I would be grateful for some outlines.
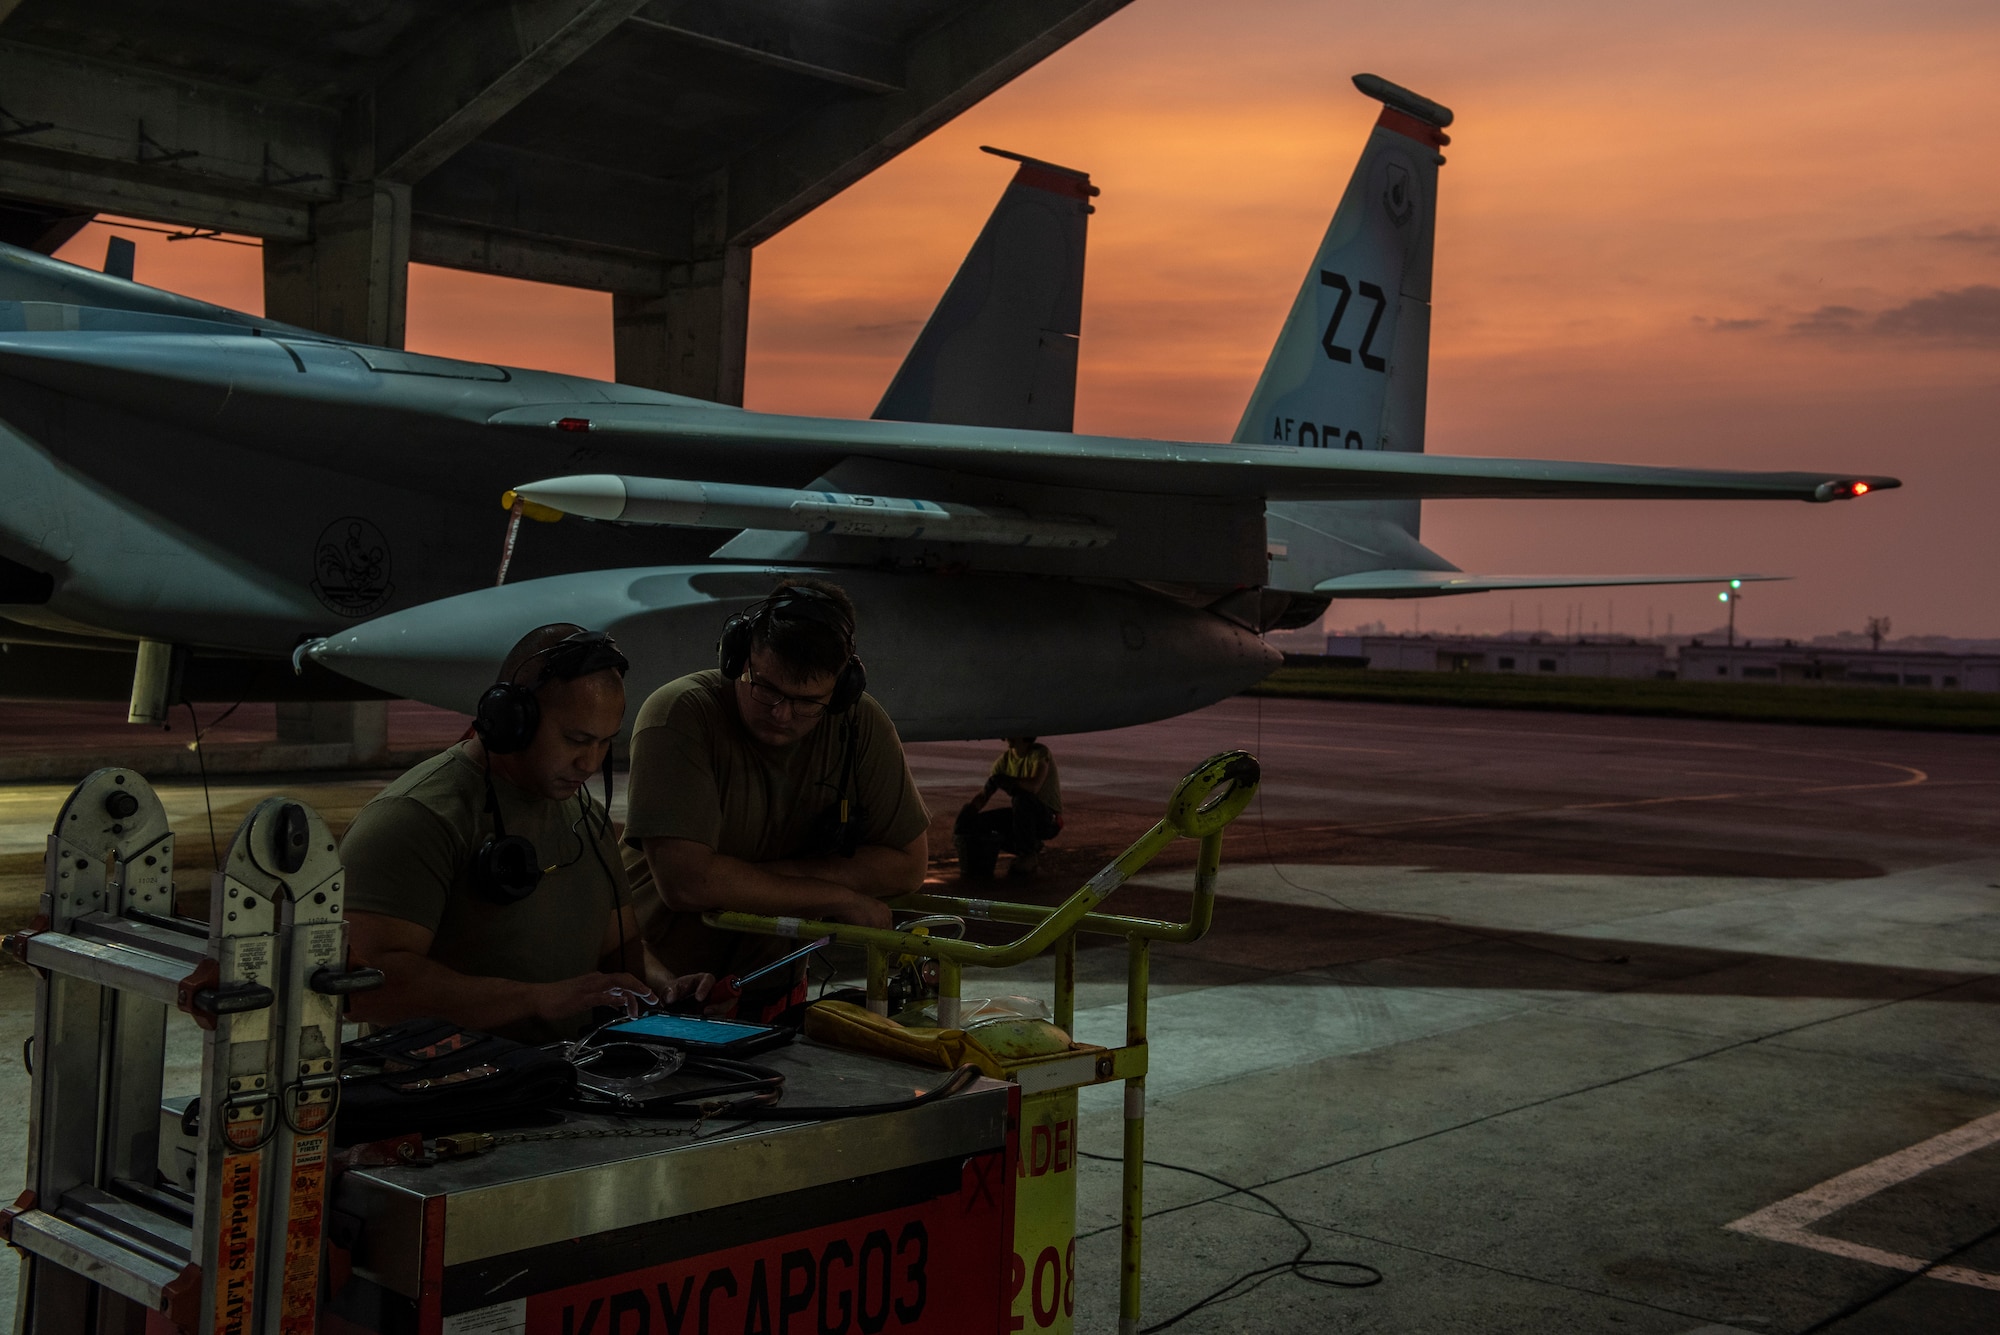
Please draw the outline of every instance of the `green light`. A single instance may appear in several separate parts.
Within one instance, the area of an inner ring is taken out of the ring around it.
[[[1718,600],[1727,604],[1730,600],[1730,594],[1726,591],[1718,593]]]
[[[1730,582],[1731,589],[1740,589],[1742,585],[1742,581],[1739,579],[1732,579]]]

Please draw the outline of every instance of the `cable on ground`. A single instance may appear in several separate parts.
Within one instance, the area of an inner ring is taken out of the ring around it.
[[[1269,1280],[1288,1273],[1306,1282],[1339,1289],[1362,1289],[1382,1283],[1385,1276],[1378,1269],[1361,1262],[1330,1259],[1308,1259],[1316,1243],[1309,1231],[1282,1207],[1253,1188],[1239,1186],[1206,1171],[1146,1158],[1146,1166],[1192,1175],[1226,1188],[1229,1195],[1245,1195],[1261,1203],[1298,1234],[1302,1245],[1290,1259],[1243,1272],[1224,1285],[1180,1311],[1140,1330],[1140,1335],[1148,1335],[1168,1329],[1201,1310],[1246,1295]],[[1077,1157],[1122,1164],[1121,1157],[1077,1151]],[[1355,1278],[1344,1278],[1324,1272],[1353,1272]]]

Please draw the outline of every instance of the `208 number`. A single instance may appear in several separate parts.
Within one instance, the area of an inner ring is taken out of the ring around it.
[[[1032,1267],[1032,1283],[1030,1287],[1030,1268],[1019,1252],[1012,1255],[1010,1268],[1011,1302],[1018,1304],[1024,1289],[1028,1290],[1030,1307],[1037,1327],[1045,1329],[1054,1325],[1058,1314],[1073,1317],[1075,1306],[1075,1242],[1073,1238],[1062,1253],[1052,1246],[1043,1249]],[[1009,1331],[1019,1331],[1025,1328],[1028,1319],[1022,1314],[1010,1318]]]

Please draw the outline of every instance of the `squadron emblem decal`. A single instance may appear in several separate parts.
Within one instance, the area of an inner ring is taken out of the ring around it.
[[[1387,180],[1383,195],[1383,205],[1393,224],[1399,228],[1407,224],[1413,215],[1415,206],[1413,185],[1409,171],[1404,165],[1393,160],[1385,161]]]
[[[367,519],[350,516],[333,521],[320,535],[315,545],[313,591],[324,607],[337,614],[352,618],[367,617],[385,604],[393,593],[390,548],[380,529]]]

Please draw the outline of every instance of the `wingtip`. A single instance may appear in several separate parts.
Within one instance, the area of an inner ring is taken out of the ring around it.
[[[1858,499],[1873,492],[1898,488],[1902,485],[1899,479],[1891,477],[1861,477],[1836,479],[1821,483],[1815,488],[1811,499],[1817,502]]]

